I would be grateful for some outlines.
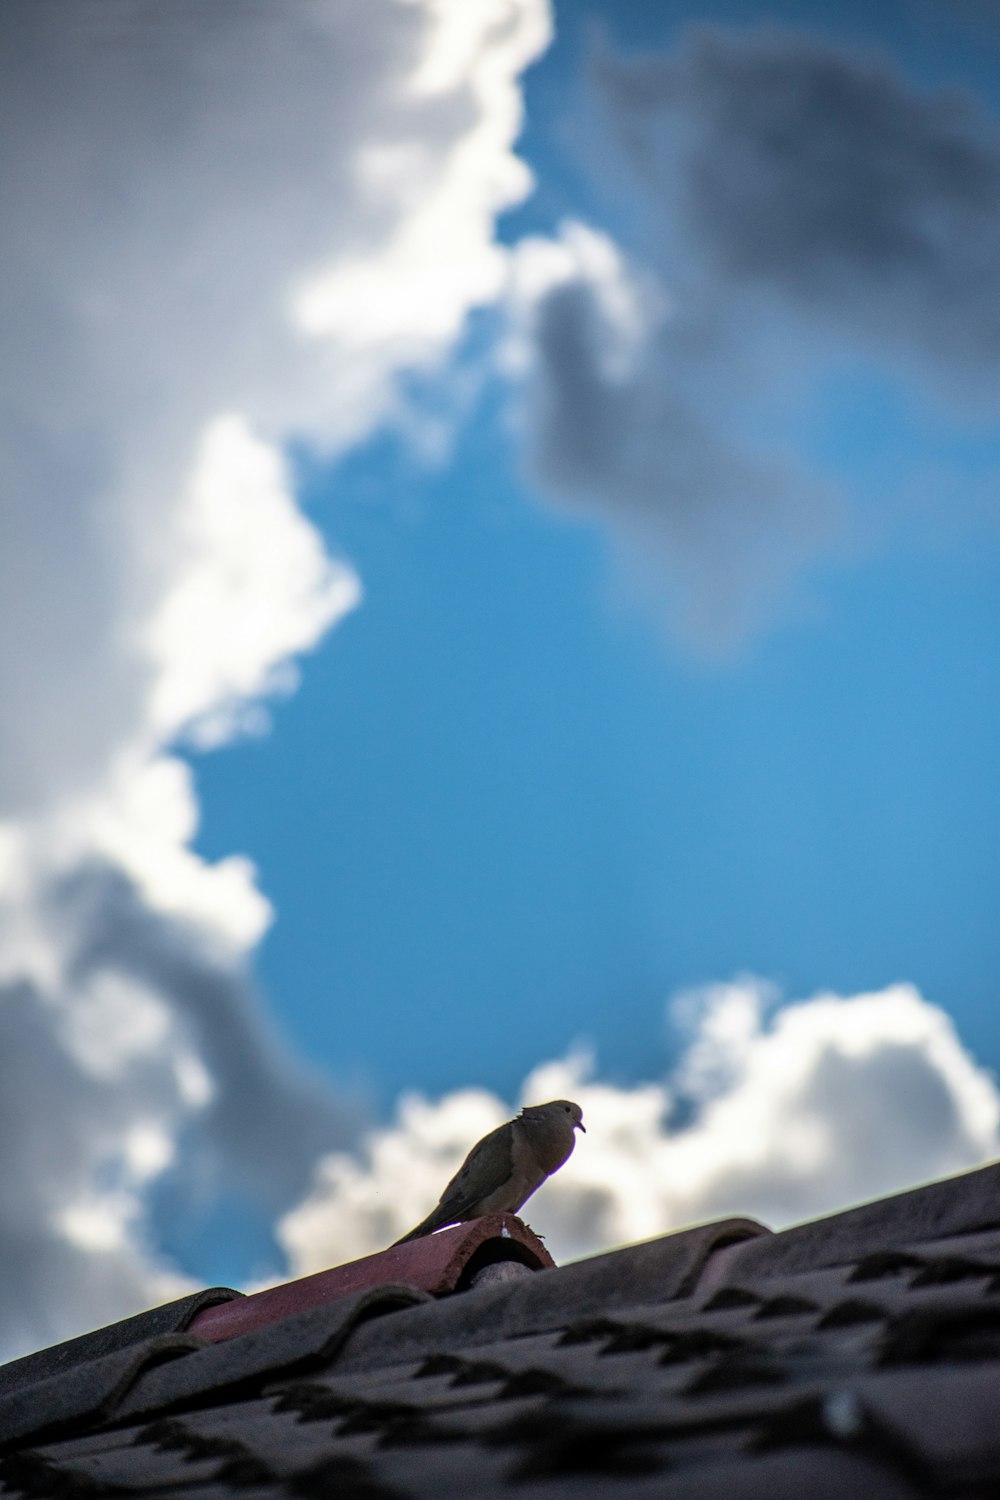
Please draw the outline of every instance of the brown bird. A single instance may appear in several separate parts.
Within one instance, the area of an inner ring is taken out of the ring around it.
[[[421,1223],[397,1241],[397,1245],[429,1234],[437,1229],[495,1212],[516,1213],[539,1186],[570,1157],[575,1144],[575,1129],[585,1130],[579,1105],[568,1100],[558,1100],[524,1108],[518,1116],[489,1133],[476,1144],[444,1190],[437,1206]]]

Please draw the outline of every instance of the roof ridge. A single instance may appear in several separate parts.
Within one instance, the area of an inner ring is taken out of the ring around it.
[[[28,1384],[47,1379],[157,1337],[185,1332],[203,1309],[244,1298],[244,1294],[232,1288],[217,1286],[196,1292],[0,1365],[0,1399]]]
[[[944,1178],[790,1227],[767,1237],[732,1246],[718,1258],[716,1280],[721,1283],[738,1278],[813,1270],[848,1263],[878,1251],[891,1250],[1000,1226],[1000,1161]]]

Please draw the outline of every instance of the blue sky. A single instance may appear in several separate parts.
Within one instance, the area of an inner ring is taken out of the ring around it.
[[[0,422],[4,461],[0,679],[0,1201],[0,1358],[209,1282],[291,1276],[377,1249],[422,1217],[471,1142],[523,1102],[569,1094],[589,1121],[585,1146],[538,1200],[537,1221],[560,1259],[730,1212],[786,1223],[1000,1155],[1000,777],[1000,426],[1000,23],[991,0],[814,5],[312,0],[77,7],[73,0],[6,0],[0,57],[11,233],[0,300],[10,372]]]
[[[1000,1058],[996,995],[1000,869],[1000,716],[998,543],[994,514],[952,520],[948,493],[930,518],[906,516],[818,566],[807,607],[718,663],[672,637],[614,558],[608,528],[561,513],[539,493],[510,420],[510,398],[498,381],[487,386],[441,465],[423,465],[391,436],[371,440],[339,465],[301,460],[300,495],[329,540],[358,566],[365,603],[308,661],[300,691],[277,709],[275,733],[197,761],[204,816],[198,847],[210,858],[239,847],[256,861],[279,916],[261,951],[257,972],[300,1047],[339,1077],[368,1087],[384,1108],[401,1088],[443,1091],[473,1080],[508,1095],[533,1060],[581,1039],[595,1045],[607,1073],[632,1080],[663,1066],[665,997],[678,988],[747,971],[774,980],[789,995],[876,988],[906,977],[955,1015],[968,1042],[986,1061]],[[535,194],[504,223],[505,237],[555,228],[558,216],[598,212],[612,196],[577,141],[593,144],[592,97],[584,78],[592,22],[603,22],[607,47],[668,47],[692,16],[755,26],[770,18],[885,47],[922,82],[981,82],[981,53],[968,36],[903,24],[907,7],[838,12],[742,7],[562,7],[554,46],[527,76],[527,124],[520,148],[536,174]],[[957,493],[996,473],[1000,444],[994,422],[974,430],[880,363],[875,351],[847,368],[816,362],[813,396],[788,433],[798,450],[876,513],[882,492],[933,465]],[[612,202],[600,228],[628,236],[628,204]]]
[[[263,871],[279,917],[261,952],[259,974],[303,1048],[346,1078],[362,1080],[385,1099],[410,1086],[438,1092],[472,1079],[505,1093],[532,1061],[582,1037],[596,1044],[605,1067],[633,1079],[662,1064],[664,997],[677,988],[746,970],[772,978],[791,994],[876,987],[907,976],[956,1013],[975,1048],[988,1057],[998,1039],[996,1005],[1000,688],[994,652],[1000,626],[996,552],[987,536],[877,557],[825,577],[820,617],[780,629],[735,663],[707,664],[665,641],[659,626],[610,584],[608,553],[596,528],[566,523],[526,496],[490,419],[466,435],[447,473],[418,475],[376,448],[328,484],[312,475],[306,495],[365,578],[366,602],[309,662],[298,694],[278,709],[275,733],[199,761],[206,855],[245,848]],[[411,519],[371,489],[406,489]]]

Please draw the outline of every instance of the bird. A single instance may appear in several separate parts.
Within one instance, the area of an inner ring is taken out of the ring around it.
[[[579,1104],[563,1099],[526,1107],[515,1117],[487,1134],[471,1149],[461,1167],[446,1186],[435,1209],[414,1228],[394,1243],[394,1247],[430,1234],[438,1229],[496,1212],[516,1213],[537,1188],[568,1159],[575,1146],[575,1129],[586,1133]]]

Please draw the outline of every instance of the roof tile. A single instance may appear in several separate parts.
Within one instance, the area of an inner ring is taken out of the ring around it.
[[[492,1214],[427,1235],[373,1255],[244,1297],[240,1301],[207,1306],[195,1313],[190,1325],[205,1341],[216,1342],[242,1334],[297,1313],[379,1285],[409,1285],[436,1296],[450,1293],[498,1264],[533,1271],[554,1267],[554,1261],[537,1236],[514,1214]]]
[[[210,1396],[277,1372],[316,1365],[335,1358],[354,1330],[389,1313],[400,1314],[431,1300],[428,1295],[410,1287],[389,1285],[370,1289],[299,1313],[226,1341],[202,1346],[192,1358],[153,1369],[139,1378],[120,1401],[117,1411],[121,1417],[145,1414],[177,1403]]]
[[[853,1263],[884,1250],[894,1254],[900,1249],[931,1240],[1000,1227],[1000,1163],[995,1163],[941,1182],[936,1182],[788,1229],[767,1238],[750,1240],[732,1247],[726,1254],[726,1280]]]
[[[186,1331],[202,1310],[243,1298],[242,1292],[224,1287],[213,1287],[192,1294],[0,1366],[0,1398],[22,1386],[46,1379],[155,1338]]]
[[[637,1301],[662,1301],[687,1295],[697,1284],[714,1254],[737,1242],[771,1234],[764,1227],[748,1219],[731,1219],[684,1230],[524,1279],[509,1286],[481,1288],[459,1298],[448,1299],[432,1309],[415,1309],[393,1322],[391,1334],[374,1326],[358,1331],[344,1355],[345,1366],[361,1369],[367,1362],[382,1363],[388,1358],[420,1358],[454,1340],[466,1346],[563,1327],[567,1322],[591,1314],[600,1314]]]
[[[283,1500],[343,1493],[355,1500],[430,1500],[474,1490],[478,1500],[750,1500],[821,1500],[864,1494],[866,1500],[908,1500],[928,1492],[978,1498],[1000,1492],[1000,1300],[993,1291],[1000,1264],[1000,1230],[985,1223],[987,1189],[999,1181],[990,1169],[773,1237],[742,1220],[703,1226],[582,1263],[432,1301],[427,1292],[388,1284],[333,1297],[209,1345],[188,1332],[173,1361],[155,1367],[126,1365],[153,1357],[163,1339],[134,1343],[43,1380],[25,1380],[0,1401],[10,1431],[11,1400],[35,1404],[32,1446],[0,1460],[0,1495],[84,1497],[124,1492],[150,1500]],[[437,1236],[418,1253],[444,1262],[449,1242]],[[79,1393],[95,1375],[99,1401]],[[466,1286],[474,1255],[453,1286]]]

